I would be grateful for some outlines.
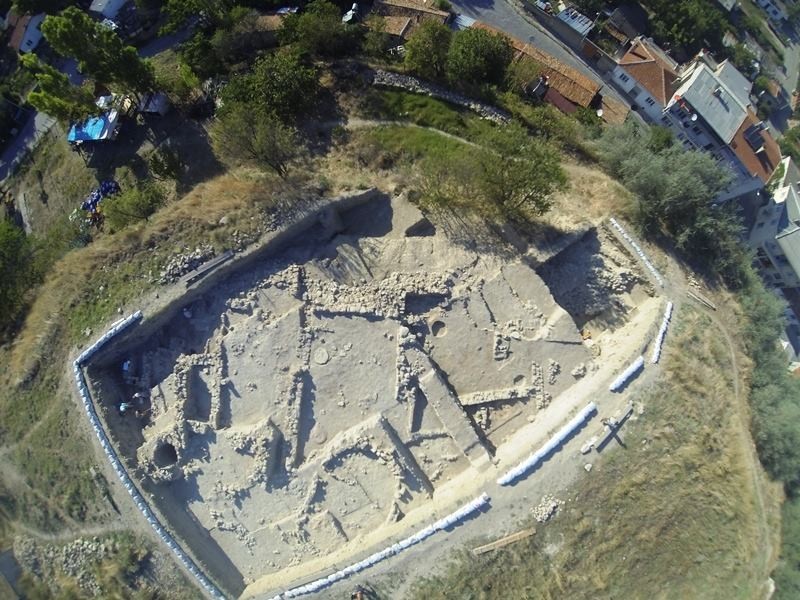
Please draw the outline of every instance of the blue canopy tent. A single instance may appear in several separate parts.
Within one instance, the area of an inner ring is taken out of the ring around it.
[[[113,139],[116,137],[118,129],[119,113],[115,109],[96,117],[91,117],[82,123],[74,123],[70,128],[67,138],[68,142],[72,144],[77,143],[99,141]]]

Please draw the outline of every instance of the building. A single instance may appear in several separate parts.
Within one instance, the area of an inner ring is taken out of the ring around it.
[[[730,12],[734,10],[738,5],[738,0],[718,0],[718,2],[726,11]]]
[[[780,148],[765,124],[757,118],[751,106],[750,95],[752,85],[728,60],[718,63],[702,52],[695,60],[684,68],[675,83],[675,90],[665,109],[661,120],[662,124],[673,129],[679,141],[688,149],[704,150],[712,154],[719,163],[726,165],[735,177],[727,194],[719,200],[735,198],[760,190],[771,177],[781,160]]]
[[[442,24],[447,24],[451,16],[449,12],[439,10],[428,5],[424,2],[411,0],[376,0],[372,10],[376,14],[384,17],[385,33],[389,34],[395,43],[401,43],[409,38],[415,29],[422,23],[426,21],[432,21]]]
[[[112,21],[115,21],[122,9],[129,0],[93,0],[89,8],[89,11],[101,19],[108,19]]]
[[[11,34],[8,45],[13,49],[21,53],[26,53],[33,52],[38,46],[42,39],[41,25],[45,17],[44,13],[33,15],[17,15],[13,11],[9,11],[6,20],[6,27],[11,29]]]
[[[612,72],[615,83],[627,93],[634,103],[634,108],[643,112],[653,122],[659,122],[666,106],[672,96],[677,75],[678,65],[650,40],[640,37],[635,39],[632,45]]]
[[[765,205],[760,208],[749,236],[749,244],[756,253],[757,265],[767,283],[779,288],[800,288],[800,213],[800,194],[798,194],[798,183],[800,179],[800,173],[791,158],[787,157],[782,160],[776,174],[780,179],[774,182],[774,191]]]
[[[783,21],[788,19],[788,13],[786,7],[781,0],[756,0],[756,3],[766,12],[770,19],[776,22]]]
[[[612,12],[608,13],[608,17],[605,23],[605,29],[610,35],[624,44],[644,34],[648,27],[648,19],[647,12],[637,3],[628,3],[616,7]]]

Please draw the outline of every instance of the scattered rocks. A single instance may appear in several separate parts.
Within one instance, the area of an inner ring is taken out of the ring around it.
[[[163,285],[173,283],[191,271],[195,270],[204,263],[214,257],[214,251],[213,247],[206,245],[197,247],[193,250],[174,256],[167,264],[161,272],[159,282]]]
[[[587,369],[585,363],[581,363],[572,370],[571,374],[574,378],[579,379],[586,375]]]
[[[548,361],[548,382],[550,385],[554,385],[560,372],[561,368],[558,362],[557,362],[551,358]]]
[[[497,108],[432,84],[425,82],[413,77],[385,71],[379,69],[375,71],[372,83],[377,86],[383,86],[403,89],[410,92],[432,96],[471,110],[483,118],[499,124],[505,124],[510,120],[510,116],[506,113]]]
[[[564,501],[558,499],[551,495],[545,495],[537,506],[532,509],[532,512],[536,521],[542,523],[547,521],[555,514],[559,507],[564,506]]]

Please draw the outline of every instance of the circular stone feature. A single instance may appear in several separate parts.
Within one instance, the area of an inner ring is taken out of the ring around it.
[[[330,361],[330,356],[328,352],[325,348],[320,347],[315,350],[313,355],[313,359],[316,364],[323,365]]]
[[[158,446],[155,451],[153,461],[159,467],[166,467],[175,464],[178,459],[177,451],[173,445],[169,443],[165,443]]]
[[[438,320],[431,323],[431,331],[434,337],[443,337],[447,332],[446,326],[444,322]]]

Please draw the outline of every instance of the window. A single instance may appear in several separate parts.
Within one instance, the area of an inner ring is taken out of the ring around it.
[[[655,101],[651,98],[649,97],[645,99],[645,103],[649,106],[653,106],[655,103]]]
[[[708,151],[711,151],[714,147],[713,143],[709,143],[704,146],[704,149]]]
[[[670,125],[670,121],[668,117],[667,116],[663,116],[661,120],[664,125],[668,126]]]
[[[619,79],[622,81],[627,83],[630,79],[629,76],[624,73],[620,72],[619,75]]]
[[[696,134],[698,135],[702,134],[702,130],[696,125],[692,127],[692,131]]]

